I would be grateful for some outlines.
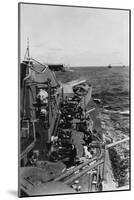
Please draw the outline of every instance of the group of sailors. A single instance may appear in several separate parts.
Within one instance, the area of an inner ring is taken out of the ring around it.
[[[92,134],[90,130],[91,126],[89,118],[88,120],[84,120],[83,114],[83,110],[78,104],[78,102],[74,103],[76,102],[71,103],[71,99],[70,98],[68,102],[66,98],[66,103],[63,102],[61,106],[61,116],[56,136],[51,136],[51,146],[52,144],[51,151],[51,155],[50,157],[56,160],[57,160],[56,155],[60,159],[64,161],[68,157],[69,158],[67,164],[68,166],[75,165],[77,159],[78,162],[77,155],[77,149],[75,145],[71,142],[71,136],[73,129],[78,128],[76,129],[80,129],[71,121],[75,118],[79,119],[78,121],[80,122],[79,125],[84,124],[83,131],[84,135],[83,140],[84,140],[83,149],[83,155],[82,157],[86,159],[91,159],[93,156],[93,150],[88,146],[92,141]],[[80,162],[82,162],[82,159],[79,159]],[[54,146],[56,147],[54,151]],[[58,153],[55,152],[57,151]]]
[[[60,112],[61,114],[56,136],[51,135],[50,147],[48,155],[48,159],[52,161],[56,161],[61,159],[66,160],[66,156],[70,159],[68,160],[69,165],[74,165],[77,155],[77,150],[76,146],[72,143],[70,142],[71,136],[71,131],[69,132],[65,130],[68,129],[78,129],[79,132],[80,128],[84,133],[84,135],[83,139],[85,143],[83,146],[83,156],[87,159],[91,159],[93,155],[93,151],[87,146],[92,142],[92,135],[91,131],[92,125],[92,121],[89,117],[85,119],[83,108],[79,105],[80,100],[80,96],[84,90],[84,88],[78,87],[75,88],[75,93],[79,93],[78,94],[73,96],[74,97],[66,97],[63,102],[60,103]],[[38,106],[40,114],[42,114],[45,118],[48,114],[48,108],[47,110],[48,104],[48,93],[44,89],[40,89],[36,97],[37,99]],[[78,121],[78,125],[77,127],[77,123],[73,123],[73,122],[74,117]],[[34,164],[37,158],[34,158],[34,155],[32,161]],[[44,107],[40,106],[44,104]]]

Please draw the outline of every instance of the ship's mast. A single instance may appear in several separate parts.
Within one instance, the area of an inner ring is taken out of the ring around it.
[[[24,58],[24,60],[30,60],[30,56],[29,45],[29,36],[27,39],[27,46]]]

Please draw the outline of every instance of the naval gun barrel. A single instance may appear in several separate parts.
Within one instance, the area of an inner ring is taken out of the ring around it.
[[[55,179],[54,180],[54,181],[58,181],[68,176],[77,171],[83,167],[87,165],[100,158],[101,158],[101,155],[98,159],[97,156],[95,156],[95,157],[87,161],[72,169],[66,172],[60,176]]]
[[[119,144],[125,142],[129,140],[129,137],[128,137],[124,139],[116,142],[114,142],[110,144],[106,145],[106,149],[110,148]]]

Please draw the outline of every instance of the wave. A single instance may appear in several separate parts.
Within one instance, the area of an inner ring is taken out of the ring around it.
[[[111,113],[119,114],[124,115],[129,115],[130,114],[129,110],[122,111],[118,111],[112,110],[104,109],[104,112]]]
[[[113,97],[114,95],[114,97],[118,96],[122,97],[120,96],[127,96],[128,98],[129,94],[129,91],[122,91],[118,92],[112,91],[112,88],[110,92],[108,91],[100,91],[102,92],[97,91],[93,94],[94,96],[107,97]]]
[[[124,110],[126,111],[120,111],[120,114],[125,115],[129,115],[130,114],[129,110]]]

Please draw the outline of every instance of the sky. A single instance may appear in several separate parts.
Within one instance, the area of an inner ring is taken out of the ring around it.
[[[87,8],[73,7],[53,6],[41,5],[21,4],[20,25],[20,34],[21,60],[23,60],[27,45],[27,37],[29,37],[30,55],[32,57],[43,63],[61,63],[66,64],[72,66],[106,66],[110,64],[115,66],[118,65],[129,65],[129,12],[126,10],[117,10],[103,9]]]

